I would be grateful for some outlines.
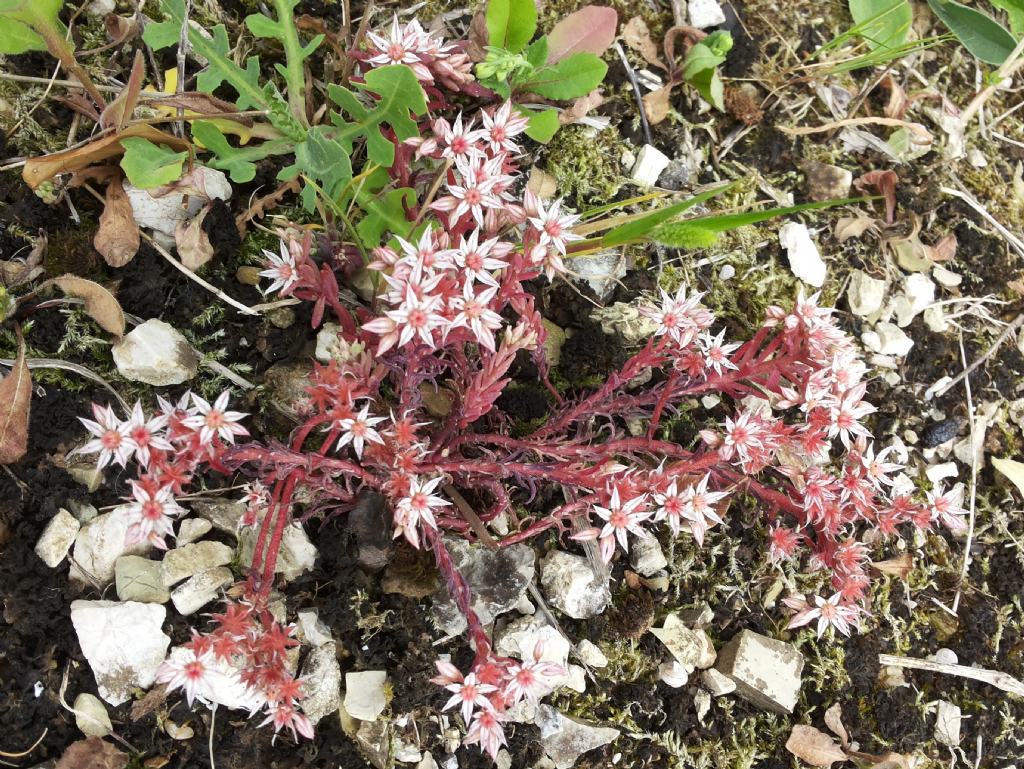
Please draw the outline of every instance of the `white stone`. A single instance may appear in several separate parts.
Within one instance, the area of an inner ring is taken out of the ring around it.
[[[654,186],[663,172],[670,162],[670,158],[652,145],[646,144],[640,149],[635,163],[631,171],[630,177],[633,181],[642,186]]]
[[[302,668],[302,677],[307,696],[302,702],[302,710],[315,725],[326,716],[337,712],[341,704],[341,672],[337,657],[335,642],[328,642],[313,649],[309,654]]]
[[[718,277],[724,282],[731,280],[735,276],[736,272],[735,268],[731,265],[727,264],[720,269]]]
[[[217,198],[225,200],[230,198],[232,190],[226,176],[220,171],[202,166],[196,166],[193,173],[197,174],[194,187],[201,185],[205,190],[207,198],[191,193],[186,196],[184,192],[174,191],[160,197],[153,197],[149,191],[137,188],[128,182],[124,182],[124,191],[132,207],[134,218],[140,227],[151,229],[164,246],[173,247],[175,229],[178,223],[191,219],[202,207],[208,199]]]
[[[688,683],[689,677],[689,673],[686,667],[673,660],[674,661],[662,663],[659,667],[659,679],[671,688],[680,688]]]
[[[694,702],[696,714],[699,722],[703,724],[705,717],[709,711],[711,706],[711,696],[706,690],[698,690],[694,696]]]
[[[65,509],[60,509],[46,526],[35,547],[35,552],[48,567],[54,568],[61,563],[69,551],[81,527],[80,521]]]
[[[233,582],[234,578],[230,570],[225,567],[218,567],[192,576],[176,588],[171,594],[171,599],[178,613],[184,616],[191,615],[207,604],[219,598],[221,589]]]
[[[105,707],[99,699],[90,693],[81,693],[76,698],[72,706],[75,717],[76,725],[80,731],[88,737],[105,737],[113,731],[112,723]]]
[[[891,355],[902,357],[908,354],[914,343],[901,328],[891,323],[880,323],[875,326],[875,334],[877,334],[878,346],[874,351],[884,355]],[[867,344],[866,334],[861,338]]]
[[[937,333],[943,333],[949,330],[950,325],[940,304],[928,307],[924,310],[923,317],[926,324],[931,331]]]
[[[932,276],[938,284],[948,288],[959,286],[963,280],[962,276],[941,266],[935,266],[932,270]]]
[[[127,379],[157,386],[181,384],[193,378],[198,371],[199,357],[182,334],[164,321],[154,318],[146,321],[135,328],[112,347],[113,359],[119,373]]]
[[[812,239],[806,225],[798,222],[788,222],[780,228],[778,237],[782,247],[786,249],[791,270],[796,277],[814,287],[821,287],[824,283],[827,267],[821,257],[817,246]]]
[[[238,533],[239,523],[246,511],[246,504],[238,500],[223,500],[201,501],[197,500],[192,503],[191,507],[196,514],[209,521],[214,528],[234,536]]]
[[[625,342],[630,345],[643,345],[654,335],[658,328],[658,324],[641,314],[639,305],[617,302],[610,305],[594,309],[591,313],[591,318],[600,324],[603,332],[610,335],[620,335]]]
[[[320,620],[316,608],[297,611],[299,635],[304,641],[312,646],[317,647],[333,641],[333,637],[330,628]]]
[[[234,556],[234,550],[223,543],[212,541],[203,541],[182,546],[168,551],[165,555],[161,565],[163,585],[170,587],[192,576],[230,563]]]
[[[567,675],[563,685],[579,693],[584,693],[586,690],[586,671],[581,666],[569,664],[567,668]]]
[[[345,674],[344,709],[354,718],[364,721],[374,721],[383,711],[387,704],[387,694],[386,687],[387,675],[386,671],[364,671]]]
[[[339,332],[341,328],[338,324],[330,323],[325,323],[317,333],[315,352],[314,354],[317,360],[322,363],[329,363],[334,357],[339,339]]]
[[[99,695],[110,704],[117,706],[129,700],[135,688],[147,688],[153,684],[158,668],[165,658],[171,637],[162,632],[161,627],[166,616],[166,609],[160,605],[151,603],[77,600],[71,603],[71,619],[84,655],[96,678]]]
[[[609,603],[610,595],[606,580],[596,576],[587,558],[553,550],[543,560],[541,570],[541,584],[547,598],[558,609],[574,619],[586,619],[600,614]]]
[[[590,254],[565,259],[566,266],[571,274],[577,279],[586,281],[593,292],[602,300],[606,298],[611,294],[619,280],[626,276],[627,264],[624,254],[620,250],[610,249]]]
[[[599,647],[587,639],[583,639],[576,644],[576,652],[582,662],[591,667],[598,668],[603,668],[607,666],[609,662],[607,656],[603,653]]]
[[[933,465],[926,469],[925,474],[929,481],[934,485],[947,478],[956,477],[959,475],[959,470],[956,462],[951,461],[945,463]]]
[[[115,564],[115,584],[118,599],[122,601],[134,601],[146,603],[166,603],[170,598],[170,593],[167,587],[163,584],[161,563],[142,556],[125,555],[118,558]]]
[[[894,307],[897,318],[897,325],[904,328],[910,324],[914,318],[935,301],[935,285],[925,273],[915,273],[908,276],[904,282],[903,293],[894,298]]]
[[[668,562],[656,537],[650,536],[633,539],[630,552],[630,562],[636,572],[648,578],[667,566]]]
[[[717,697],[729,694],[736,690],[736,682],[728,676],[714,668],[710,668],[703,671],[701,675],[701,681],[703,685],[711,695]]]
[[[281,547],[275,567],[275,574],[280,574],[285,581],[291,581],[314,567],[318,552],[300,523],[293,523],[286,528],[282,537]],[[250,563],[258,534],[255,527],[249,527],[239,533],[239,556],[242,563]],[[214,525],[218,526],[217,521],[213,520]]]
[[[852,313],[860,317],[867,317],[879,311],[885,298],[886,286],[886,281],[871,277],[861,270],[854,270],[851,274],[847,292],[847,299]]]
[[[650,632],[662,642],[677,661],[689,670],[696,668],[703,669],[711,667],[715,662],[717,654],[709,637],[703,629],[692,629],[686,626],[677,614],[668,614],[661,628],[651,628]]]
[[[92,0],[86,7],[86,13],[93,17],[102,18],[115,11],[115,4],[114,0]]]
[[[959,745],[961,740],[961,710],[959,706],[944,700],[938,700],[936,710],[936,721],[934,733],[936,741],[949,747],[955,747]]]
[[[519,618],[510,623],[496,635],[495,646],[497,652],[501,655],[525,660],[532,659],[538,643],[542,644],[541,661],[553,663],[565,668],[571,648],[570,642],[555,628],[549,624],[543,616],[535,615]]]
[[[721,5],[715,0],[688,0],[689,24],[698,29],[704,29],[724,24],[727,20]]]
[[[178,547],[194,542],[212,530],[212,523],[204,518],[193,517],[182,520],[177,533],[176,540]]]
[[[554,763],[555,769],[572,769],[579,757],[589,751],[608,744],[617,739],[620,733],[617,729],[595,725],[568,716],[547,705],[539,705],[535,722],[541,732],[541,744],[546,754]]]
[[[791,644],[772,639],[749,630],[742,630],[721,650],[716,667],[718,671],[730,677],[736,684],[739,695],[758,706],[779,714],[792,713],[798,698],[804,661],[803,655]]]
[[[943,647],[942,647],[933,654],[926,657],[926,659],[936,662],[955,665],[958,664],[958,656],[953,650]]]
[[[131,545],[127,543],[130,520],[126,506],[121,506],[108,513],[99,515],[83,526],[76,537],[72,555],[70,578],[76,582],[90,583],[94,580],[103,587],[114,579],[114,566],[118,558],[125,554],[142,555],[150,551],[152,547],[146,540]]]
[[[416,769],[438,769],[438,765],[430,753],[424,753],[421,761],[417,764]]]

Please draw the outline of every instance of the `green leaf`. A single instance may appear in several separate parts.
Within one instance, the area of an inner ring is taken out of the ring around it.
[[[366,213],[356,226],[356,231],[367,251],[380,245],[385,231],[403,238],[407,236],[413,224],[408,220],[405,207],[414,205],[416,200],[415,190],[408,188],[398,188],[377,196],[364,198],[361,194],[357,194],[357,201]]]
[[[895,49],[904,44],[913,20],[911,3],[907,0],[849,0],[849,9],[856,25],[857,34],[866,40],[870,49]]]
[[[35,32],[23,23],[9,19],[4,18],[0,11],[0,18],[3,22],[0,26],[0,54],[15,55],[31,51],[42,51],[47,49],[45,41]]]
[[[668,246],[704,241],[709,245],[713,244],[718,234],[772,219],[804,211],[831,207],[853,203],[856,200],[839,200],[818,202],[732,214],[703,216],[683,221],[661,225],[650,233],[651,239]],[[684,244],[676,247],[692,247]]]
[[[638,241],[644,239],[653,229],[690,209],[707,201],[733,187],[736,183],[729,183],[707,190],[692,197],[672,205],[666,206],[612,229],[603,236],[601,246],[610,247],[621,245],[631,241]]]
[[[279,177],[283,179],[292,178],[297,174],[303,174],[316,180],[326,194],[333,200],[337,200],[343,188],[352,179],[352,170],[349,151],[333,136],[334,128],[321,125],[312,128],[308,131],[306,140],[297,144],[295,148],[295,165],[282,171]],[[290,172],[289,176],[282,175]]]
[[[531,43],[525,51],[525,56],[528,63],[535,69],[539,69],[547,62],[548,52],[548,41],[546,36],[542,36]]]
[[[503,48],[513,53],[518,53],[530,42],[536,30],[537,12],[534,0],[490,0],[487,7],[486,18],[489,45]]]
[[[175,152],[161,145],[155,144],[141,137],[128,137],[119,141],[125,151],[119,163],[129,180],[136,188],[149,189],[172,183],[181,177],[183,164],[188,155],[187,151]]]
[[[552,108],[540,111],[536,111],[519,108],[522,113],[527,116],[529,120],[525,132],[530,138],[542,144],[549,142],[560,128],[560,122],[558,112]]]
[[[191,124],[191,131],[193,138],[215,154],[215,159],[207,163],[212,167],[228,172],[232,181],[239,183],[244,183],[250,181],[256,176],[256,164],[244,158],[244,153],[229,144],[226,138],[213,122],[206,121],[196,121]]]
[[[155,51],[175,45],[180,41],[181,25],[172,19],[159,22],[151,21],[145,24],[142,36],[143,41]]]
[[[534,72],[531,77],[520,85],[521,90],[551,99],[566,100],[577,98],[588,94],[602,82],[607,72],[607,65],[596,55],[589,53],[578,53],[569,56],[550,66],[544,67]]]
[[[394,163],[394,144],[383,135],[380,125],[389,125],[399,142],[418,135],[417,122],[409,115],[419,116],[425,114],[427,107],[425,94],[412,70],[404,65],[391,65],[370,70],[366,73],[365,82],[353,84],[361,90],[375,94],[378,98],[371,109],[366,109],[354,93],[343,87],[332,84],[328,88],[328,97],[356,121],[346,122],[340,115],[332,114],[331,118],[338,130],[335,135],[340,144],[350,154],[354,138],[365,136],[369,160],[379,165],[389,167]]]
[[[1020,39],[1024,34],[1024,0],[991,0],[992,5],[1006,12],[1010,26],[1010,30],[1014,37]]]
[[[935,14],[950,30],[971,54],[981,61],[993,65],[1000,65],[1009,57],[1016,45],[1016,40],[1008,31],[988,15],[951,0],[927,0],[930,8]]]

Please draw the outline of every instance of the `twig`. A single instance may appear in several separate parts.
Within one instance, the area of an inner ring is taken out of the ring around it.
[[[0,751],[0,756],[7,758],[21,758],[27,756],[38,747],[45,738],[48,733],[48,727],[46,727],[36,741],[28,748],[20,752],[12,752]]]
[[[53,79],[46,77],[24,75],[0,72],[0,80],[6,80],[14,82],[22,82],[26,83],[47,85],[52,84],[56,86],[80,88],[81,82],[64,79]],[[94,86],[99,91],[111,93],[118,93],[124,88],[120,86],[107,86],[98,84]]]
[[[620,43],[616,41],[614,46],[626,72],[628,78],[631,84],[640,115],[642,128],[646,144],[651,145],[653,144],[652,134],[646,113],[640,88],[633,69],[629,63],[624,51]]]
[[[893,118],[871,116],[873,117],[849,118],[835,121],[818,126],[797,127],[785,126],[777,126],[780,131],[791,136],[807,135],[826,132],[849,126],[868,125],[879,125],[905,128],[912,133],[916,135],[922,144],[931,144],[933,140],[931,133],[921,124]]]
[[[215,725],[215,718],[217,710],[217,704],[215,703],[211,710],[211,719],[209,731],[208,746],[208,751],[211,769],[216,769],[213,748],[213,741]]]
[[[59,369],[73,372],[101,385],[113,395],[126,412],[131,411],[128,405],[117,391],[104,378],[87,368],[78,364],[58,359],[44,358],[26,358],[26,364],[29,369]],[[14,359],[0,359],[0,365],[10,367],[14,365]]]
[[[177,71],[176,94],[180,96],[184,90],[186,63],[186,59],[189,48],[188,43],[188,35],[190,24],[190,16],[192,8],[192,0],[185,0],[184,14],[179,36],[179,42],[177,52]],[[175,133],[181,137],[185,137],[184,119],[185,111],[183,106],[177,106],[177,122],[175,126]]]
[[[1024,683],[1006,673],[956,664],[944,663],[924,659],[884,654],[879,654],[878,658],[881,665],[911,669],[915,669],[952,675],[990,684],[1003,691],[1020,696],[1024,696]]]
[[[210,370],[245,390],[250,390],[255,388],[255,384],[252,383],[222,364],[214,360],[202,358],[200,365]]]
[[[933,393],[931,397],[940,397],[962,380],[966,380],[968,376],[992,356],[1005,341],[1010,336],[1024,324],[1024,312],[1016,316],[986,352],[963,370],[959,375],[949,381],[941,388]]]
[[[991,215],[985,207],[972,195],[961,187],[959,189],[943,186],[939,189],[944,193],[958,198],[964,201],[990,224],[1020,255],[1024,256],[1024,242],[1010,231]]]
[[[978,453],[976,421],[969,376],[965,375],[963,379],[970,423],[971,457],[971,480],[968,531],[964,548],[963,564],[956,594],[952,606],[953,614],[957,613],[962,593],[962,586],[966,579],[971,561],[971,548],[975,532],[976,518],[976,504]],[[967,371],[967,363],[966,354],[963,342],[963,333],[962,328],[959,334],[959,345],[963,367]]]
[[[444,491],[451,499],[478,538],[488,549],[497,550],[500,546],[490,533],[483,522],[458,490],[453,486],[449,484],[444,487]]]

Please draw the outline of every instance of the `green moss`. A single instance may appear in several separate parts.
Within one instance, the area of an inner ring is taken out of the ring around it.
[[[621,172],[621,157],[628,146],[615,130],[596,131],[584,126],[571,125],[563,127],[548,146],[544,165],[547,172],[555,177],[558,183],[558,194],[566,197],[575,208],[584,208],[588,203],[605,204],[616,195],[624,182]]]

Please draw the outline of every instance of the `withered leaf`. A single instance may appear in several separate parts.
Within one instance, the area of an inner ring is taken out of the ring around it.
[[[577,98],[570,106],[559,114],[559,122],[564,125],[573,123],[584,117],[591,111],[599,106],[604,102],[604,98],[597,89],[584,96]]]
[[[123,336],[125,329],[125,318],[122,308],[112,293],[102,286],[92,281],[69,274],[52,280],[65,294],[83,299],[85,312],[102,328],[109,333],[119,336]]]
[[[92,737],[72,743],[66,749],[54,769],[123,769],[129,761],[129,756],[112,745],[98,737]]]
[[[844,749],[849,743],[849,735],[842,721],[841,705],[837,702],[828,708],[824,715],[824,720],[826,725],[840,740]]]
[[[18,356],[11,371],[0,383],[0,464],[7,464],[15,462],[23,456],[27,450],[31,394],[32,390],[30,373],[25,360],[25,345],[23,339],[19,339],[19,349]]]
[[[209,205],[202,208],[192,219],[186,222],[178,222],[175,229],[175,241],[181,262],[189,269],[194,271],[212,259],[214,251],[207,234],[202,226],[204,220],[210,209]]]
[[[785,746],[790,753],[811,766],[829,769],[833,763],[847,761],[847,754],[835,741],[832,737],[811,726],[803,725],[795,725]]]
[[[108,104],[101,114],[100,119],[101,126],[105,128],[113,128],[119,132],[123,130],[126,122],[130,119],[138,102],[145,73],[144,58],[142,51],[137,50],[128,80],[115,99]]]
[[[654,125],[660,123],[666,118],[669,110],[672,84],[668,84],[654,91],[644,95],[643,100],[644,108],[648,118],[649,124]]]
[[[913,568],[913,558],[909,553],[905,553],[897,557],[882,561],[870,563],[871,567],[879,573],[898,577],[899,579],[906,580],[910,572]]]
[[[841,243],[852,238],[859,238],[867,231],[876,229],[877,222],[874,218],[865,216],[853,216],[851,217],[842,217],[837,221],[834,233],[837,240]]]
[[[221,115],[225,119],[229,119],[251,127],[254,123],[253,117],[241,116],[226,116],[225,113],[238,112],[237,106],[207,94],[195,92],[184,92],[179,94],[144,97],[140,100],[140,104],[151,106],[163,106],[183,109],[187,112],[195,113],[199,115]]]
[[[140,246],[140,231],[134,217],[132,206],[125,192],[120,178],[114,178],[106,185],[105,206],[99,220],[99,226],[93,240],[93,245],[109,266],[117,268],[125,265],[135,256]]]
[[[658,46],[651,37],[649,29],[644,19],[638,16],[629,20],[623,27],[621,31],[622,37],[627,46],[641,55],[645,61],[664,70],[668,69],[659,54]]]
[[[22,171],[23,180],[34,190],[41,184],[60,174],[73,172],[102,161],[123,154],[124,150],[120,143],[122,139],[133,137],[141,137],[158,144],[163,144],[176,151],[188,150],[191,146],[188,141],[159,130],[147,124],[136,124],[128,125],[123,132],[106,135],[81,146],[27,160]]]
[[[479,62],[484,61],[487,55],[486,48],[489,44],[489,35],[487,24],[486,15],[484,11],[479,11],[474,16],[470,25],[468,37],[469,42],[466,51],[471,62]]]

